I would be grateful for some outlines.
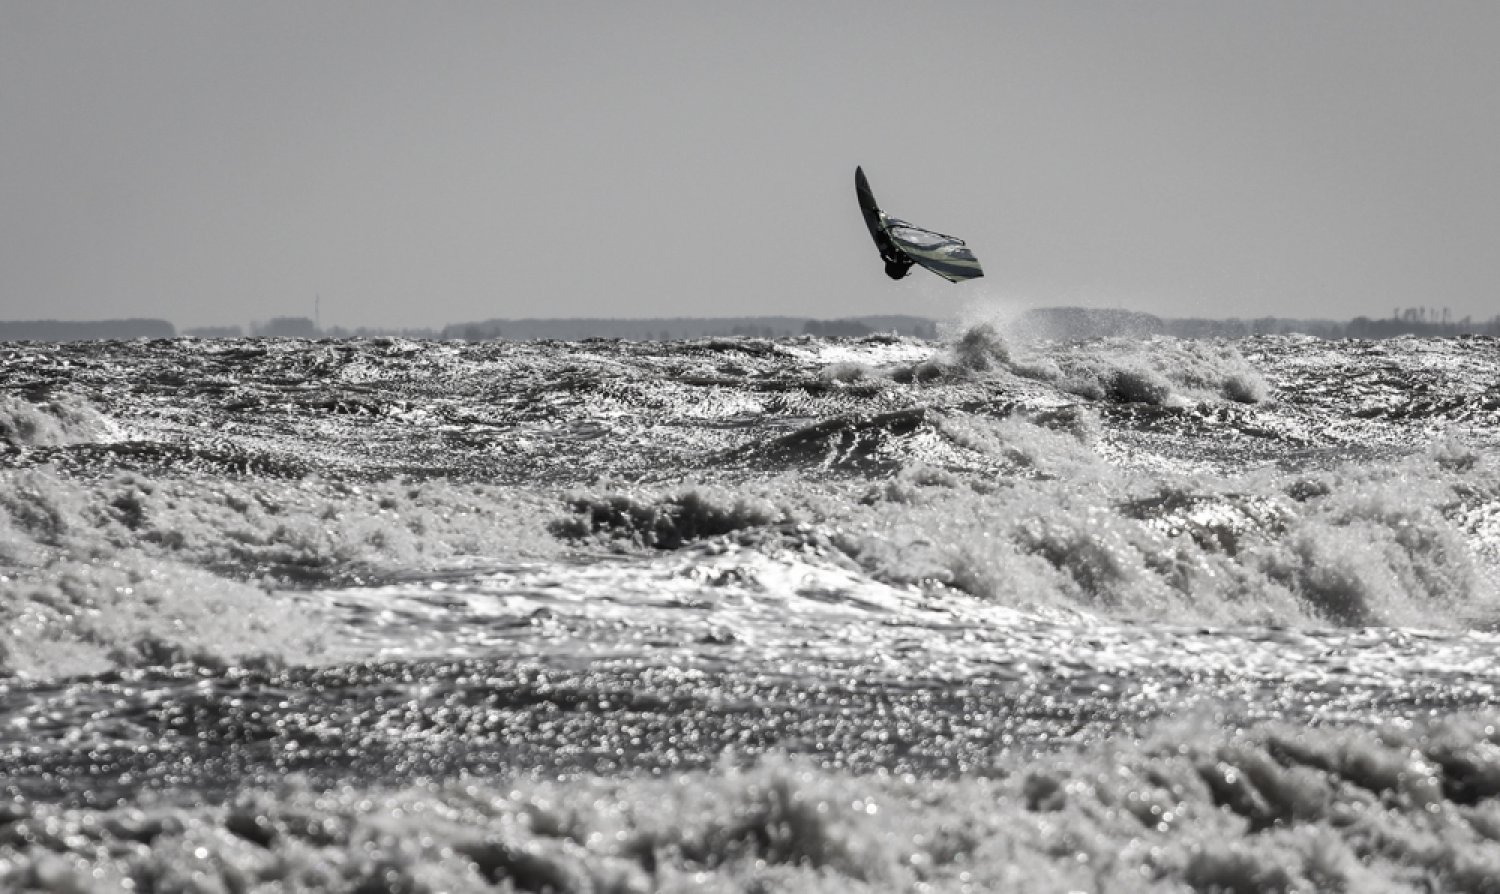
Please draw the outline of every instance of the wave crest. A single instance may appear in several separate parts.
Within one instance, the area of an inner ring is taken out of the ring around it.
[[[0,394],[0,441],[14,448],[55,447],[78,444],[107,443],[120,439],[120,432],[116,424],[85,401],[69,396],[62,396],[36,404],[16,396]]]
[[[551,529],[557,536],[573,540],[592,538],[626,542],[639,547],[667,550],[679,549],[692,542],[776,523],[785,520],[785,513],[770,501],[713,488],[690,489],[671,494],[660,495],[600,494],[577,496],[568,502],[575,516],[554,522]]]

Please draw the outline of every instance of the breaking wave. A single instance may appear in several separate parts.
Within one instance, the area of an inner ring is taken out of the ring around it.
[[[980,323],[962,332],[945,354],[894,371],[897,381],[931,382],[946,378],[1003,373],[1050,384],[1062,392],[1096,402],[1180,405],[1203,400],[1225,400],[1254,405],[1270,398],[1270,387],[1260,372],[1233,346],[1224,342],[1184,341],[1168,338],[1100,338],[1083,343],[1012,346],[993,323]]]
[[[1467,515],[1453,499],[1459,493],[1489,514],[1500,499],[1500,482],[1493,467],[1466,453],[1473,465],[1457,473],[1439,450],[1385,469],[1347,468],[1326,475],[1286,480],[1267,475],[1226,486],[1204,482],[1119,481],[1079,471],[1087,456],[1061,481],[1037,480],[979,487],[921,469],[871,493],[867,511],[844,520],[838,542],[870,572],[888,581],[935,581],[1011,607],[1079,609],[1145,621],[1215,623],[1458,626],[1493,623],[1498,606],[1493,573],[1463,529]],[[1104,486],[1079,487],[1090,479]]]
[[[783,518],[781,511],[768,500],[729,493],[719,489],[686,489],[678,493],[653,497],[623,494],[581,495],[570,500],[569,507],[576,515],[553,523],[552,530],[560,537],[576,540],[598,538],[608,541],[622,540],[637,547],[666,550],[678,549],[687,544],[777,522]]]
[[[119,429],[113,422],[84,401],[68,396],[64,396],[35,403],[22,397],[0,394],[0,442],[15,450],[28,448],[111,442],[120,438]]]
[[[214,663],[248,658],[277,662],[315,662],[332,631],[313,605],[284,591],[383,579],[481,556],[491,561],[554,554],[563,549],[545,528],[560,511],[554,503],[503,489],[435,482],[374,485],[308,480],[299,483],[161,480],[130,474],[92,483],[63,481],[41,470],[0,474],[0,673],[48,676],[91,673],[112,667],[192,661]]]

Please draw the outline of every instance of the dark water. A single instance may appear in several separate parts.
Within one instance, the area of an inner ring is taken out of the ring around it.
[[[981,325],[940,344],[893,338],[490,344],[191,340],[0,346],[0,776],[0,883],[51,890],[764,890],[909,890],[1500,890],[1500,735],[1495,731],[1500,343],[1487,339],[1014,342]]]

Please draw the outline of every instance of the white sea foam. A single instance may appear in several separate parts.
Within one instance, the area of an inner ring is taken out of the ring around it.
[[[868,338],[798,339],[778,343],[778,349],[789,356],[818,365],[857,364],[868,366],[884,366],[918,361],[932,355],[934,346],[924,340],[881,336]]]
[[[338,638],[307,604],[273,590],[458,564],[475,555],[491,560],[561,552],[544,525],[557,511],[554,504],[502,489],[444,483],[357,485],[311,481],[300,483],[179,480],[158,481],[130,474],[95,483],[70,482],[40,470],[0,474],[0,671],[39,676],[95,672],[107,667],[179,660],[212,661],[258,656],[288,662],[316,661],[327,638]]]
[[[137,553],[123,553],[106,560],[59,560],[6,578],[0,585],[0,673],[45,679],[96,673],[118,667],[155,666],[188,662],[215,667],[239,663],[307,663],[318,659],[331,632],[306,608],[262,589],[174,563],[148,559]]]
[[[119,426],[87,402],[67,395],[35,403],[27,399],[0,393],[0,442],[16,448],[58,446],[72,444],[109,443],[118,440],[123,436]]]
[[[1434,453],[1386,467],[1359,464],[1318,479],[1319,495],[1306,496],[1307,481],[1268,474],[1232,482],[1182,481],[1169,489],[1158,478],[1103,469],[1072,441],[1062,438],[1036,462],[1068,470],[1065,476],[977,490],[943,481],[904,484],[892,506],[883,498],[846,517],[844,544],[873,573],[890,580],[936,579],[1010,607],[1074,607],[1143,620],[1179,618],[1208,623],[1463,625],[1469,618],[1493,616],[1497,606],[1492,570],[1451,504],[1456,490],[1489,507],[1500,498],[1500,482],[1487,464],[1453,471]]]
[[[1000,778],[947,781],[896,775],[852,776],[781,758],[658,779],[477,780],[389,789],[354,785],[325,792],[294,779],[277,788],[245,790],[217,804],[159,802],[97,810],[12,802],[0,832],[0,885],[21,890],[414,890],[691,891],[861,891],[1090,890],[1145,892],[1195,890],[1486,891],[1500,869],[1500,746],[1494,719],[1467,717],[1415,727],[1388,726],[1372,731],[1316,731],[1269,724],[1248,730],[1223,730],[1201,716],[1164,723],[1145,738],[1017,766]]]

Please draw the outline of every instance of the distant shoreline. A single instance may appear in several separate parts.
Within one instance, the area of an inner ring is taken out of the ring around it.
[[[614,338],[643,341],[735,336],[773,338],[806,335],[857,337],[881,332],[930,339],[939,336],[940,320],[910,315],[866,315],[827,319],[794,316],[635,318],[525,318],[452,324],[436,329],[318,327],[311,318],[281,317],[243,329],[239,326],[186,328],[179,331],[169,320],[142,318],[87,321],[0,321],[0,342],[52,342],[173,338],[178,336],[208,338],[274,337],[315,339],[326,338],[395,337],[441,340],[576,341],[589,338]],[[1500,335],[1500,319],[1451,321],[1434,310],[1412,308],[1383,319],[1359,317],[1346,321],[1268,317],[1249,319],[1169,318],[1128,310],[1061,307],[1025,311],[1007,321],[1006,325],[1035,338],[1081,339],[1112,335],[1139,337],[1163,335],[1185,338],[1236,338],[1262,334],[1304,334],[1327,339],[1376,339],[1407,335],[1436,337],[1466,335]]]

